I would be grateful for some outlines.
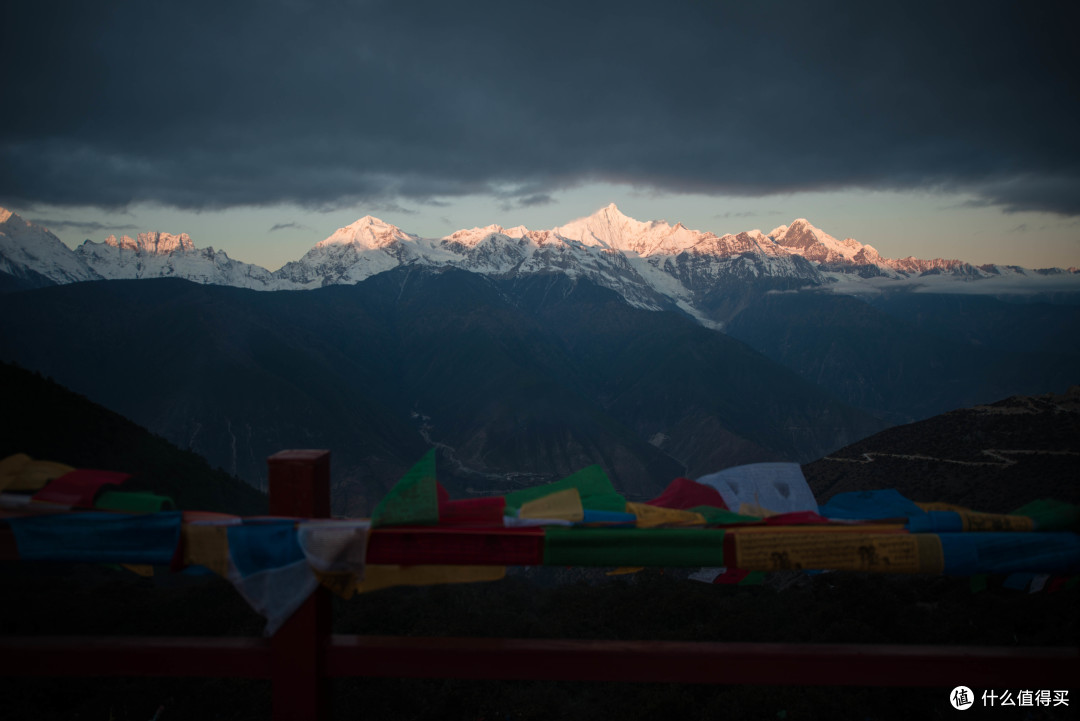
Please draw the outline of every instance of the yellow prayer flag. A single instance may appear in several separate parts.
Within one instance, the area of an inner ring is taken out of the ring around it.
[[[801,533],[779,532],[774,534],[762,533],[734,533],[735,567],[751,571],[804,570],[821,569],[899,573],[941,573],[943,568],[943,554],[939,537],[931,534],[881,533],[877,534],[805,532]]]
[[[183,551],[183,562],[188,565],[203,565],[222,577],[228,577],[229,561],[228,527],[217,525],[203,525],[183,524],[182,529]]]
[[[396,586],[421,586],[501,580],[505,576],[506,570],[505,566],[464,566],[442,565],[369,565],[365,569],[363,581],[356,584],[355,589],[359,594]]]
[[[25,454],[16,454],[0,460],[0,491],[33,491],[40,490],[51,480],[71,472],[76,469],[64,464],[48,461],[36,461]]]
[[[665,526],[673,527],[702,526],[706,525],[706,519],[702,514],[686,510],[670,509],[641,503],[629,502],[625,505],[627,512],[634,514],[637,518],[636,526],[640,528],[651,528]]]
[[[779,513],[766,509],[755,503],[744,503],[740,505],[738,513],[742,515],[754,516],[760,518],[765,518],[773,516],[780,515]]]
[[[550,494],[522,504],[519,511],[519,517],[534,519],[557,519],[571,521],[582,521],[584,517],[584,511],[579,492],[575,487]]]
[[[626,575],[637,573],[643,570],[644,566],[635,566],[633,567],[620,567],[607,571],[605,575],[611,576]]]

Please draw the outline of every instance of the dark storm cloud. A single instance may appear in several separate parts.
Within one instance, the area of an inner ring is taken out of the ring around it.
[[[880,189],[931,188],[972,193],[977,201],[1012,210],[1032,209],[1080,215],[1080,145],[1074,128],[1080,104],[1077,85],[1076,10],[1069,5],[980,2],[827,3],[690,1],[669,3],[335,2],[312,4],[289,2],[54,3],[18,0],[5,6],[5,112],[0,115],[0,203],[86,204],[117,208],[141,200],[195,209],[293,202],[319,210],[372,202],[438,203],[440,198],[482,192],[515,204],[538,203],[555,191],[593,181],[623,182],[664,192],[754,195],[860,187]]]
[[[550,194],[546,193],[537,193],[529,195],[524,195],[517,193],[510,193],[510,199],[504,200],[499,203],[501,209],[505,211],[514,209],[549,205],[556,202]]]
[[[406,208],[393,201],[377,201],[368,203],[367,207],[374,212],[395,213],[410,215],[417,215],[418,211]]]
[[[88,234],[99,233],[103,231],[113,231],[136,230],[140,229],[140,226],[132,224],[116,225],[90,221],[57,220],[36,218],[30,221],[49,229],[74,229]]]
[[[282,223],[274,224],[267,232],[269,233],[281,230],[296,229],[304,229],[311,230],[305,225],[294,222],[290,222],[288,223]]]
[[[715,219],[743,218],[773,216],[781,215],[781,212],[777,210],[769,210],[765,211],[742,211],[736,212],[730,211],[712,215]]]
[[[547,205],[554,203],[555,201],[551,195],[546,193],[539,193],[520,198],[517,203],[521,207],[533,207]]]

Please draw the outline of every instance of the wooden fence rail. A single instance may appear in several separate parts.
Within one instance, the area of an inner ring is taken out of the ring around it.
[[[868,686],[952,686],[1070,688],[1080,676],[1080,652],[1075,648],[1023,648],[875,645],[556,640],[349,636],[330,634],[330,601],[327,590],[320,587],[272,638],[208,638],[12,637],[0,639],[0,673],[10,676],[138,676],[268,678],[272,683],[274,720],[329,718],[329,678],[350,676],[526,680],[662,682],[717,684]],[[279,516],[329,517],[329,455],[328,451],[283,451],[269,458],[270,514]]]

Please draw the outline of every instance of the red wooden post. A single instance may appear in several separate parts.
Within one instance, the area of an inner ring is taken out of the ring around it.
[[[325,649],[329,642],[331,614],[329,593],[321,585],[278,631],[271,640],[272,653],[271,668],[273,721],[316,721],[329,718],[329,684],[325,672]],[[276,453],[268,459],[269,483],[269,511],[271,515],[322,518],[330,516],[329,450],[287,450]]]

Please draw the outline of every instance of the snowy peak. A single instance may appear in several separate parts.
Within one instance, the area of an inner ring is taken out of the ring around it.
[[[623,214],[615,204],[611,203],[590,216],[573,221],[554,230],[556,234],[566,239],[579,241],[587,246],[598,246],[608,249],[636,253],[642,257],[658,253],[677,253],[692,247],[703,239],[705,234],[687,228],[680,223],[673,227],[662,221],[641,222]]]
[[[744,231],[737,234],[726,234],[719,237],[709,234],[705,235],[702,239],[691,251],[697,254],[703,254],[720,257],[727,257],[747,253],[752,253],[764,256],[775,257],[782,257],[791,256],[790,252],[778,245],[758,229]]]
[[[838,243],[837,239],[814,226],[804,218],[798,218],[789,226],[780,226],[773,230],[770,234],[775,240],[780,245],[794,251],[811,251],[815,246],[824,245],[834,245]]]
[[[769,233],[777,244],[794,253],[816,262],[826,264],[867,264],[869,258],[881,258],[871,246],[866,246],[851,238],[840,240],[817,228],[804,218],[798,218],[789,226],[779,226]]]
[[[349,225],[339,229],[329,237],[316,244],[315,248],[323,248],[333,246],[354,246],[360,249],[374,249],[383,248],[396,242],[416,240],[416,236],[406,233],[399,228],[368,214]]]
[[[805,218],[795,219],[790,226],[779,226],[769,234],[777,244],[788,251],[820,264],[826,269],[843,271],[854,270],[862,274],[882,274],[895,278],[934,274],[948,274],[963,277],[981,277],[980,271],[964,261],[937,258],[928,260],[911,257],[896,259],[884,257],[872,246],[861,243],[851,238],[839,240],[812,225]]]
[[[376,217],[366,215],[349,225],[339,229],[327,238],[319,242],[298,260],[287,263],[274,273],[275,278],[301,288],[312,288],[336,284],[352,284],[399,265],[417,260],[421,242],[420,238]]]
[[[768,234],[778,241],[789,247],[795,247],[800,242],[808,245],[818,242],[820,236],[827,235],[814,226],[805,218],[797,218],[790,225],[781,225],[774,229]]]
[[[139,233],[135,239],[125,235],[118,238],[114,235],[109,236],[105,239],[104,244],[120,249],[132,251],[138,253],[158,255],[165,255],[180,252],[192,252],[196,250],[193,242],[187,233],[182,233],[178,235],[154,231],[144,233]]]
[[[473,248],[492,236],[503,236],[511,238],[521,238],[529,232],[524,226],[518,226],[510,229],[506,229],[499,225],[493,224],[483,227],[477,227],[459,230],[442,238],[442,243],[452,247]]]
[[[0,272],[18,278],[29,287],[51,283],[66,283],[100,279],[99,275],[52,233],[46,228],[26,220],[9,210],[0,207]]]
[[[579,241],[590,246],[600,246],[615,249],[627,249],[636,239],[652,229],[653,223],[642,223],[623,214],[613,202],[590,215],[576,220],[554,229],[557,234],[567,239]]]
[[[48,233],[47,229],[27,221],[20,216],[5,208],[0,207],[0,230],[8,235],[12,235],[24,233],[36,229]]]

